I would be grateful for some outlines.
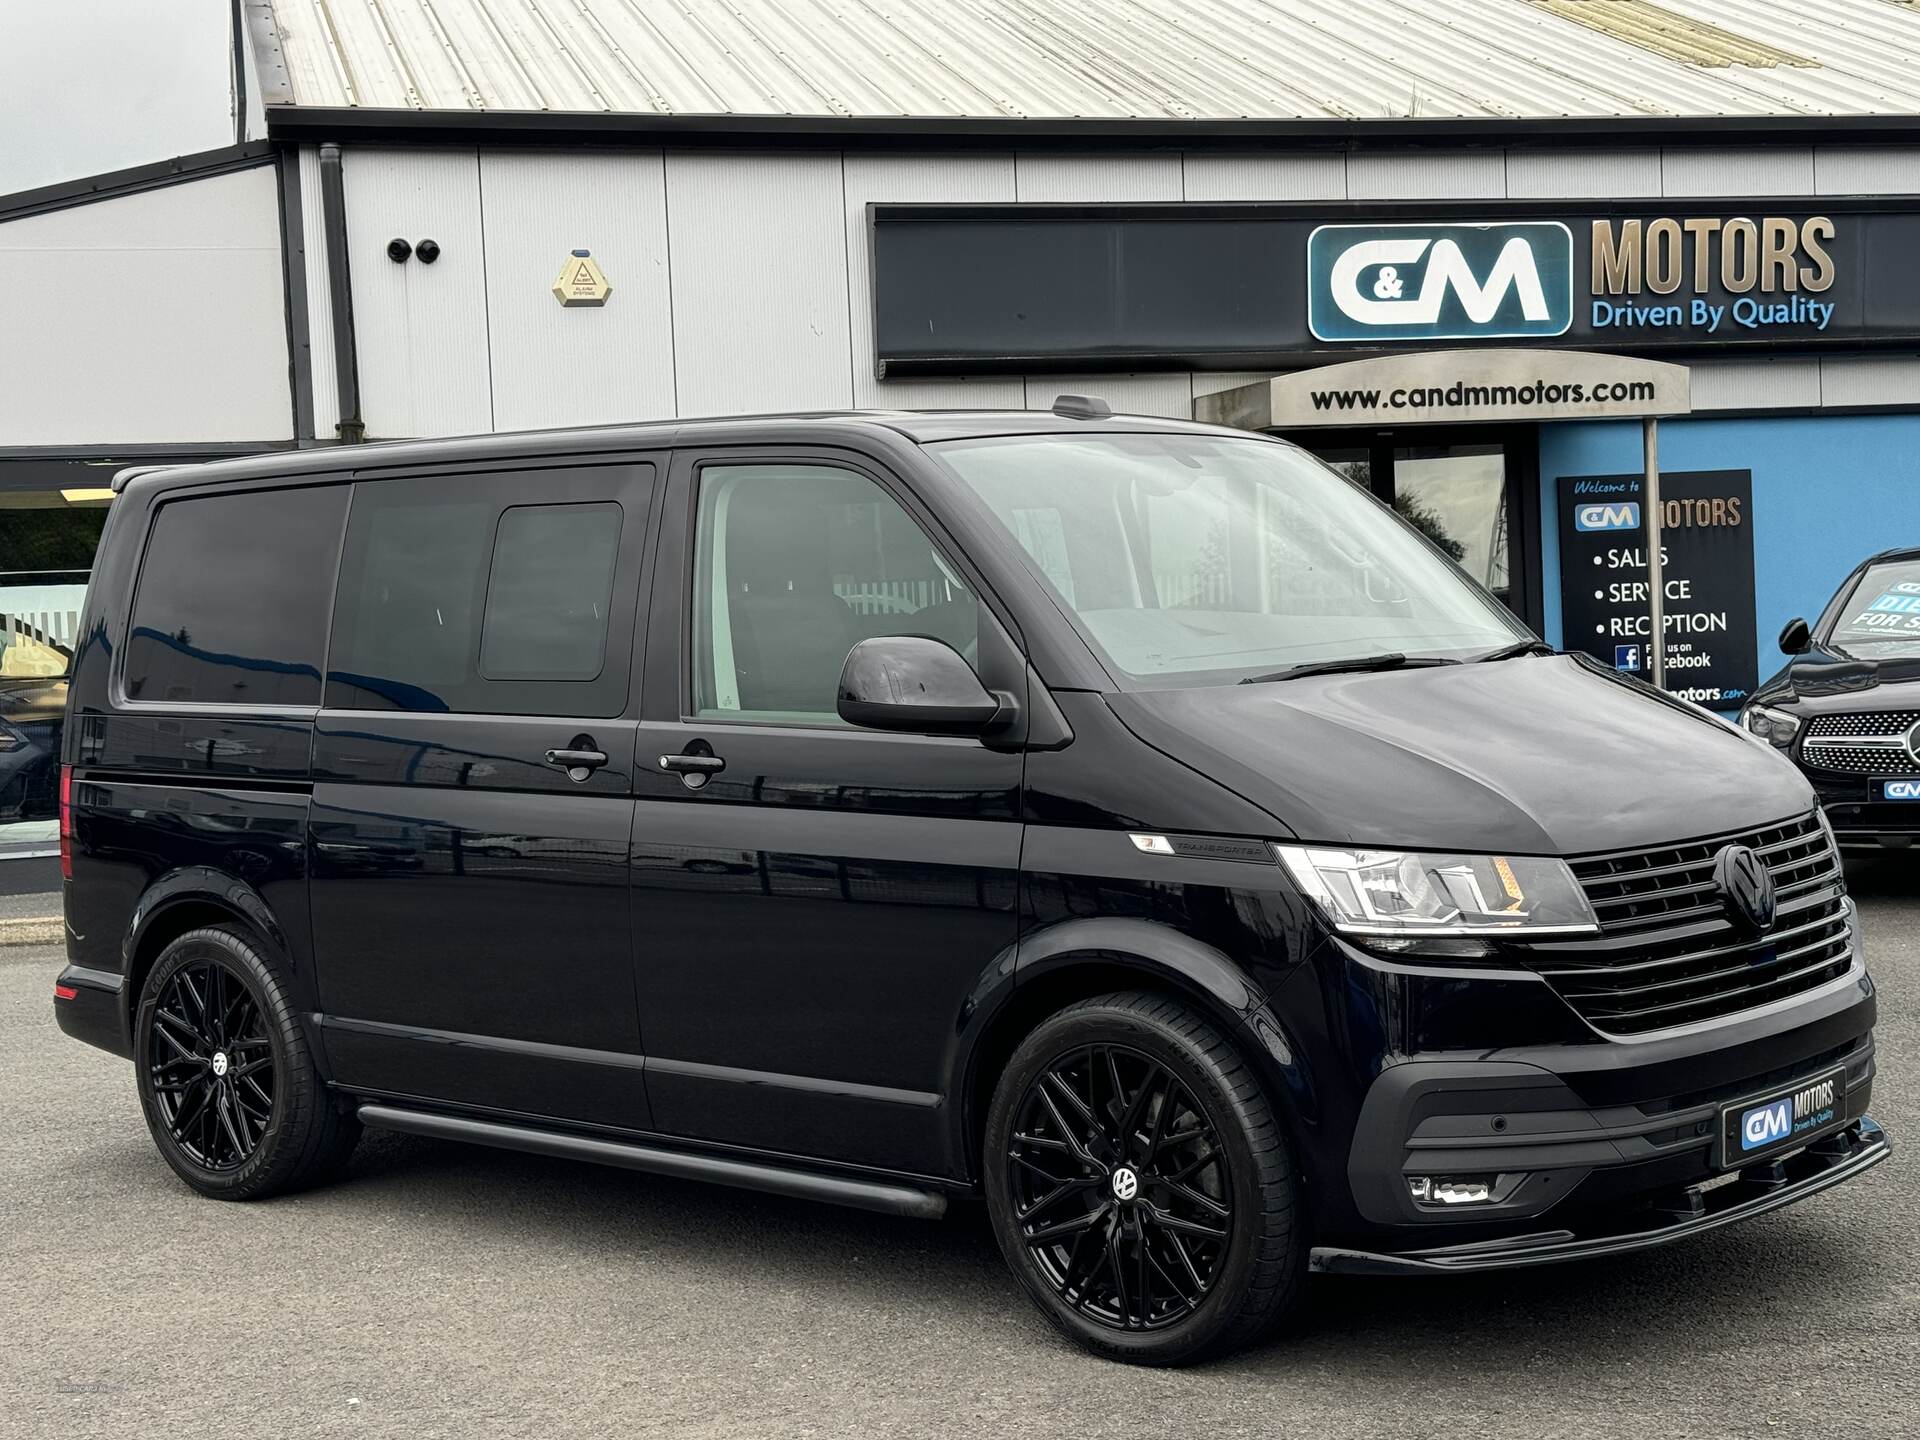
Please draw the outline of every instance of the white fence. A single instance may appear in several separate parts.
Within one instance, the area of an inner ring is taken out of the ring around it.
[[[52,645],[70,653],[77,643],[85,591],[84,583],[12,585],[0,577],[0,675],[44,674],[53,657],[47,648]]]

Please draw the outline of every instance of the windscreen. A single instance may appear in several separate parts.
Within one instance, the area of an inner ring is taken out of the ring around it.
[[[1501,606],[1385,506],[1296,447],[1266,440],[1189,434],[1046,434],[952,441],[928,447],[987,508],[1113,672],[1143,686],[1220,684],[1305,664],[1393,653],[1450,658],[1509,645],[1527,634]]]
[[[1920,657],[1920,558],[1874,564],[1865,571],[1840,610],[1828,641],[1850,654],[1867,660],[1907,656]]]

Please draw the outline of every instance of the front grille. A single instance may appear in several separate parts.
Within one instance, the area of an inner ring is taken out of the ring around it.
[[[1920,720],[1920,710],[1861,712],[1816,716],[1807,723],[1808,737],[1828,737],[1893,736],[1903,734]]]
[[[1803,748],[1802,757],[1805,764],[1816,769],[1854,774],[1898,776],[1920,774],[1920,763],[1905,748],[1852,746],[1821,744],[1809,741]]]
[[[1802,760],[1811,767],[1845,773],[1899,775],[1920,774],[1920,762],[1905,743],[1859,743],[1876,739],[1884,741],[1902,740],[1920,719],[1920,711],[1876,711],[1814,717],[1809,723],[1802,747]]]
[[[1568,862],[1597,914],[1602,933],[1598,938],[1529,946],[1535,969],[1595,1028],[1614,1035],[1637,1035],[1736,1013],[1813,989],[1846,973],[1852,959],[1840,860],[1815,814],[1779,824],[1660,848],[1577,858]],[[1729,920],[1711,877],[1716,856],[1728,844],[1745,844],[1758,852],[1774,880],[1778,902],[1777,920],[1768,934],[1751,939]]]
[[[1801,759],[1817,770],[1838,770],[1850,776],[1920,776],[1920,761],[1908,748],[1904,738],[1920,719],[1920,710],[1858,710],[1853,714],[1819,714],[1807,722],[1807,739],[1801,742]]]

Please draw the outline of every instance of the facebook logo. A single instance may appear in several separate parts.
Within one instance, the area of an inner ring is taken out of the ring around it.
[[[1641,670],[1641,652],[1643,647],[1637,644],[1622,644],[1615,646],[1615,667],[1618,672],[1637,673]]]

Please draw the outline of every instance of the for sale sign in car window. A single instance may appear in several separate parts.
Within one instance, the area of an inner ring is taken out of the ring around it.
[[[1845,650],[1871,659],[1906,650],[1920,651],[1920,559],[1873,566],[1866,570],[1842,609],[1832,635],[1833,642]]]

